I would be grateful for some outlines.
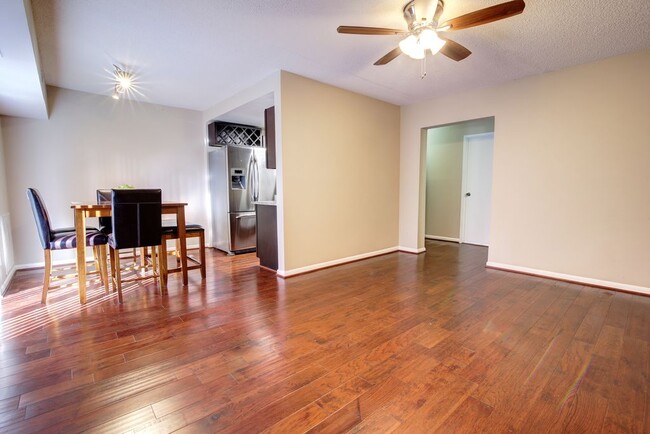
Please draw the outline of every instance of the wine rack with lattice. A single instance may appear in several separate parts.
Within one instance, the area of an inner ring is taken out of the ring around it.
[[[210,129],[210,143],[212,146],[233,145],[259,147],[263,146],[261,138],[262,136],[262,132],[260,128],[245,125],[224,123],[220,122],[215,122]]]

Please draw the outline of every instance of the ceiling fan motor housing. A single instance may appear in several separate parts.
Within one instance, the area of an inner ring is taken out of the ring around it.
[[[434,4],[435,0],[411,0],[403,7],[403,15],[409,30],[412,33],[417,33],[422,27],[429,27],[434,29],[438,26],[438,21],[444,9],[444,0],[437,0],[435,12],[432,14],[431,6]]]

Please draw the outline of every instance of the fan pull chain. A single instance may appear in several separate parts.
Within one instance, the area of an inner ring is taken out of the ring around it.
[[[421,62],[421,79],[423,79],[425,78],[427,74],[426,69],[426,58],[427,56],[425,55]]]

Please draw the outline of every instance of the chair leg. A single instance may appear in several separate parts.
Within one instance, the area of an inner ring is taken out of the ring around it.
[[[121,305],[123,302],[121,275],[119,256],[119,250],[113,249],[111,246],[111,255],[112,261],[111,259],[114,275],[114,284],[117,288],[118,296],[118,300]]]
[[[200,264],[200,270],[202,279],[206,279],[206,265],[205,244],[205,240],[204,233],[202,230],[199,237],[200,249],[199,255],[200,257],[201,266]]]
[[[116,289],[115,282],[115,252],[113,248],[111,246],[110,251],[110,268],[111,274],[110,272],[111,285],[114,293]]]
[[[99,248],[99,257],[100,267],[99,271],[100,271],[103,284],[105,289],[105,293],[109,295],[109,286],[107,268],[107,246],[102,244]]]
[[[152,273],[154,280],[155,284],[157,279],[159,286],[159,292],[162,296],[162,289],[158,264],[157,263],[157,259],[156,257],[158,249],[157,246],[152,246],[151,249],[151,257]]]
[[[146,266],[146,260],[148,252],[148,251],[147,247],[141,247],[140,250],[140,264],[143,269],[143,271]]]
[[[115,277],[118,295],[118,300],[121,305],[123,302],[122,286],[120,265],[116,263],[116,267],[115,274],[116,272],[116,277]]]
[[[45,304],[47,300],[47,295],[49,287],[50,278],[51,272],[51,250],[45,248],[44,253],[44,258],[45,262],[44,271],[44,278],[41,303]]]
[[[99,271],[101,270],[100,265],[100,261],[99,256],[100,258],[99,250],[99,246],[94,246],[92,247],[93,253],[93,258],[94,262],[95,270]]]
[[[166,292],[167,288],[168,279],[167,264],[167,251],[166,249],[167,239],[163,237],[160,247],[159,268],[159,275],[161,292]]]

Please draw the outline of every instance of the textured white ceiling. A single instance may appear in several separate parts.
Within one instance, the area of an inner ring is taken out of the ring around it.
[[[386,66],[372,66],[373,62],[397,45],[400,36],[361,36],[336,34],[337,25],[404,27],[401,11],[405,0],[116,0],[32,0],[32,6],[46,84],[94,93],[109,95],[112,91],[109,72],[114,62],[136,72],[142,100],[165,105],[202,110],[282,69],[397,104],[406,104],[457,91],[486,86],[650,47],[650,0],[528,0],[522,15],[478,27],[450,33],[446,35],[467,47],[474,53],[459,64],[441,55],[428,58],[426,79],[420,79],[420,62],[401,56]],[[446,0],[443,20],[502,2],[498,0]]]

